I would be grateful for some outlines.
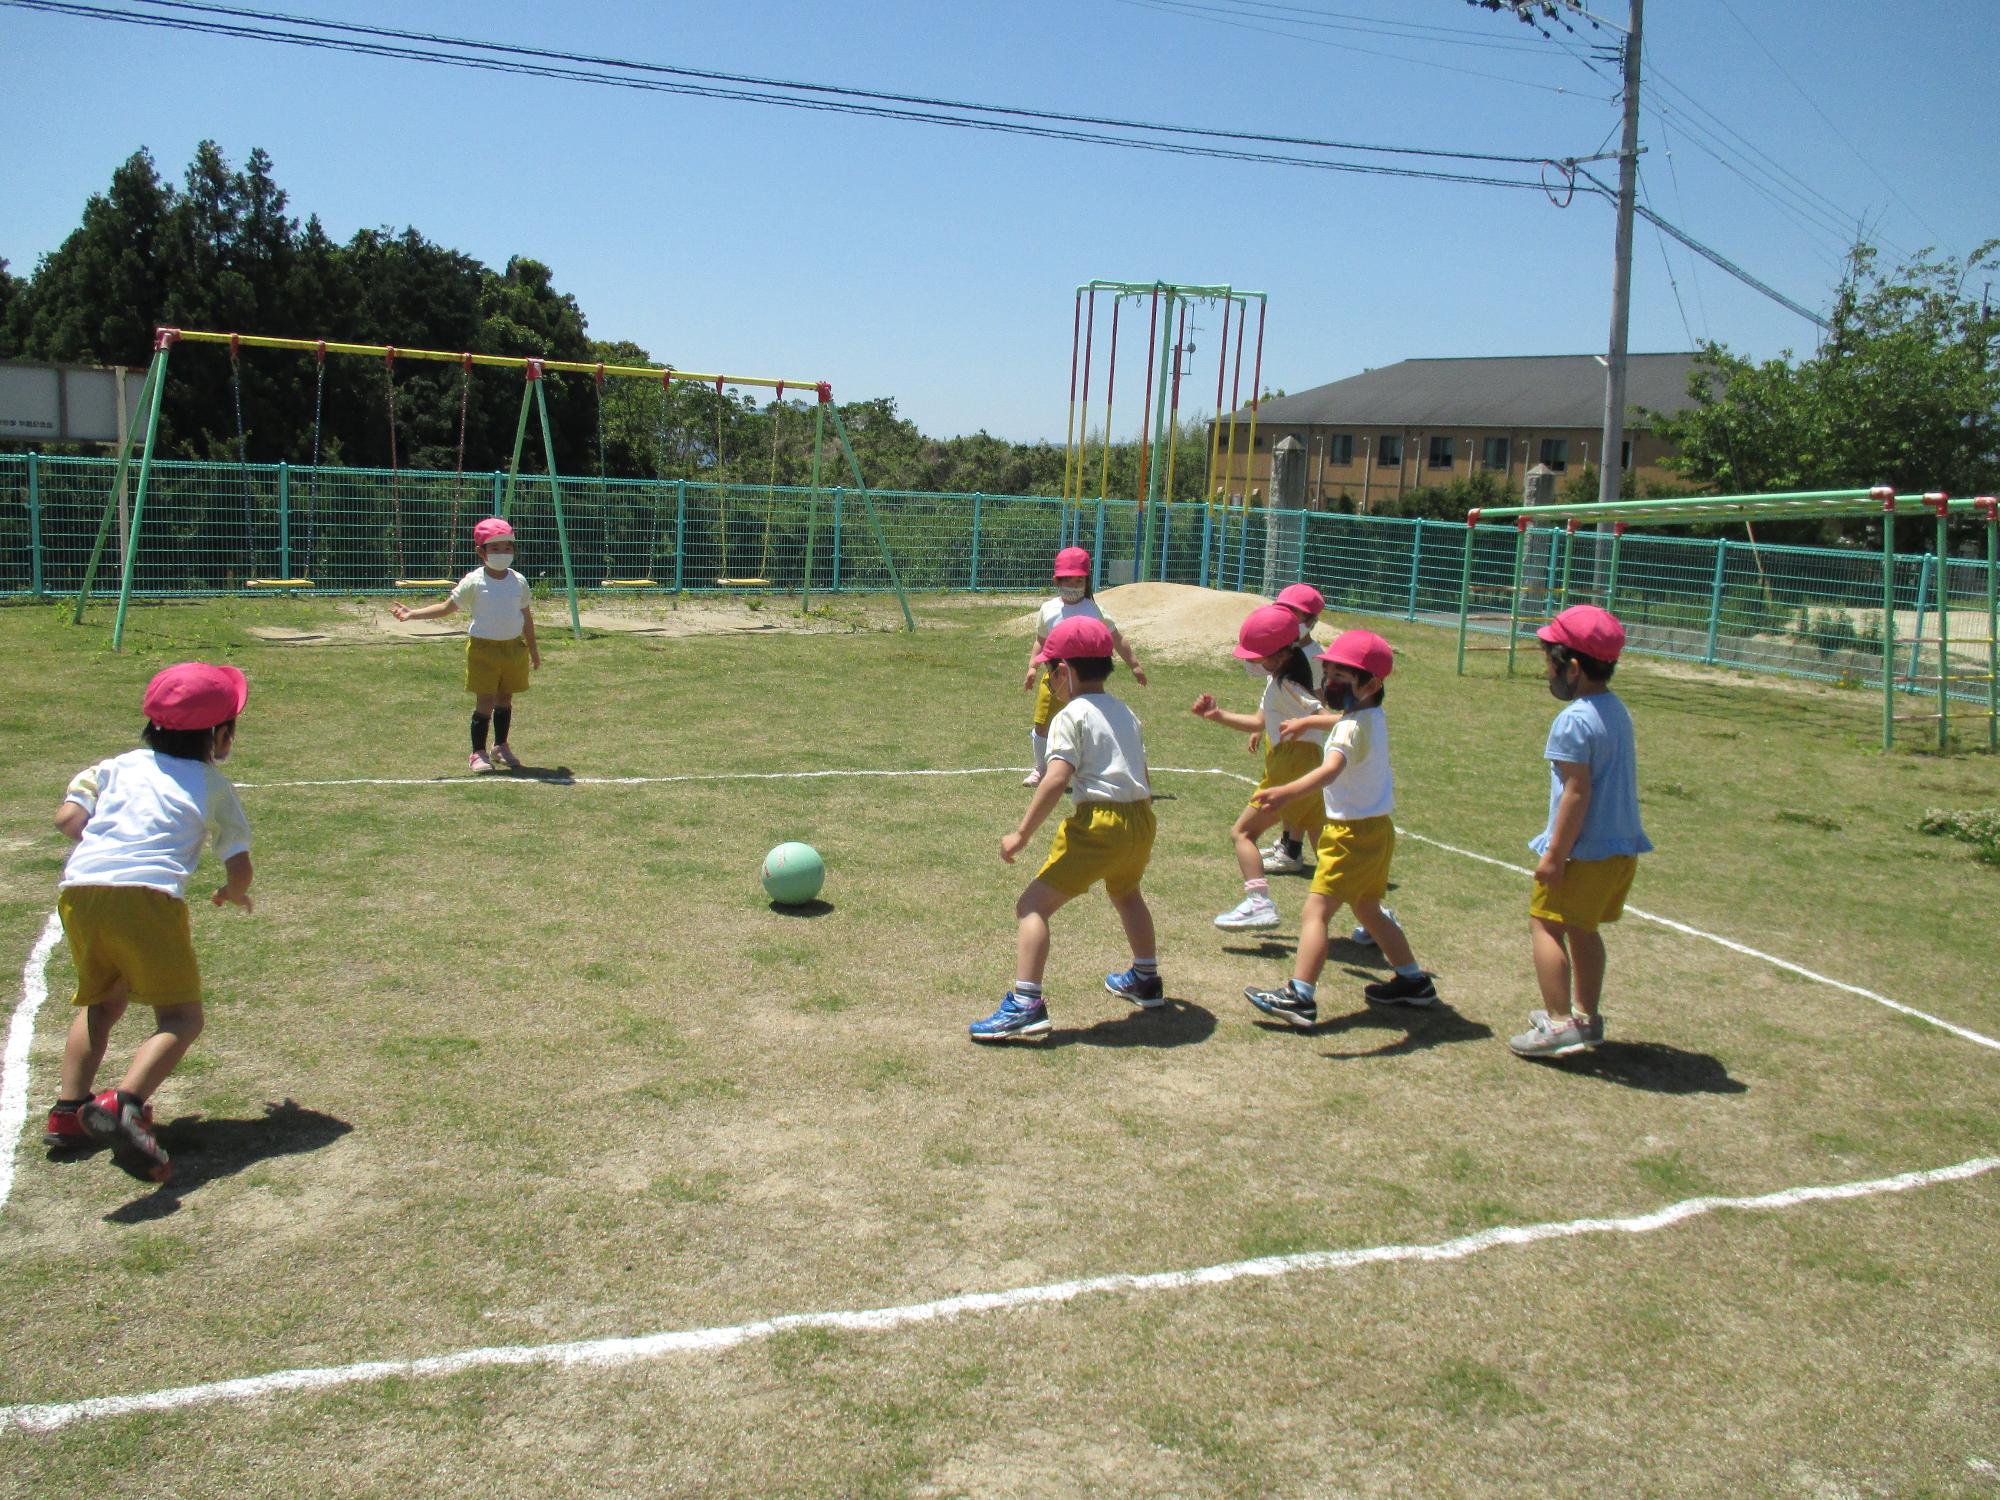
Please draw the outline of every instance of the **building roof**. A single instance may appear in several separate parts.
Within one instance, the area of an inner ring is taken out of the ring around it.
[[[1585,354],[1410,359],[1259,404],[1260,424],[1328,426],[1594,428],[1602,423],[1606,376],[1601,357]],[[1628,355],[1627,405],[1675,414],[1692,405],[1686,385],[1697,355],[1689,352]],[[1248,421],[1248,407],[1237,412],[1238,421]]]

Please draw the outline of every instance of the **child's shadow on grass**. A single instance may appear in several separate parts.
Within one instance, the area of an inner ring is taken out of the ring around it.
[[[1350,1032],[1383,1034],[1380,1044],[1357,1051],[1327,1051],[1320,1054],[1329,1060],[1344,1061],[1408,1055],[1440,1045],[1489,1039],[1494,1035],[1490,1026],[1465,1018],[1448,1004],[1441,1003],[1426,1007],[1370,1007],[1324,1019],[1307,1034],[1317,1038],[1337,1037]],[[1294,1031],[1287,1023],[1259,1019],[1258,1024],[1266,1030]]]
[[[1748,1091],[1748,1084],[1731,1077],[1719,1058],[1655,1042],[1622,1042],[1606,1040],[1593,1050],[1539,1060],[1545,1065],[1638,1090],[1672,1095],[1707,1094],[1740,1094]]]
[[[572,769],[566,766],[546,767],[525,765],[517,770],[496,772],[499,778],[526,781],[535,781],[558,785],[572,785],[575,781],[575,775]]]
[[[1348,964],[1350,972],[1361,978],[1372,980],[1377,976],[1352,968],[1357,964],[1372,964],[1378,967],[1388,967],[1378,947],[1372,944],[1357,943],[1344,933],[1329,939],[1328,961]],[[1223,951],[1233,956],[1267,960],[1290,958],[1297,953],[1297,939],[1273,934],[1244,941],[1224,942]]]
[[[266,1103],[262,1119],[209,1119],[193,1114],[158,1127],[156,1135],[173,1160],[173,1177],[154,1191],[104,1216],[107,1222],[127,1224],[160,1219],[179,1211],[181,1198],[208,1183],[232,1175],[263,1160],[321,1149],[353,1130],[352,1125],[333,1116],[301,1106],[289,1099],[280,1104]]]
[[[1190,1002],[1169,998],[1162,1008],[1132,1010],[1123,1015],[1100,1021],[1090,1026],[1056,1031],[1048,1037],[1048,1047],[1078,1045],[1118,1048],[1132,1047],[1171,1048],[1202,1043],[1216,1030],[1216,1018],[1211,1011]]]

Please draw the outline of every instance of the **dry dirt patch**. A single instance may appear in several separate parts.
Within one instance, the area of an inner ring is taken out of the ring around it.
[[[800,615],[793,601],[775,600],[758,608],[737,600],[662,601],[632,600],[596,603],[580,609],[580,621],[587,630],[672,637],[746,633],[832,633],[853,629],[852,620]],[[465,622],[463,616],[398,622],[384,604],[341,602],[334,617],[306,626],[248,626],[247,633],[258,640],[285,645],[330,645],[464,636]],[[567,628],[566,603],[558,599],[542,601],[537,611],[537,627],[543,634]]]
[[[1115,587],[1095,595],[1104,612],[1116,622],[1121,632],[1152,658],[1180,661],[1212,661],[1219,652],[1226,655],[1246,614],[1270,600],[1258,594],[1220,591],[1191,585],[1161,582],[1142,582]],[[1033,632],[1038,614],[1031,612],[1007,622],[1007,633],[1026,635]]]

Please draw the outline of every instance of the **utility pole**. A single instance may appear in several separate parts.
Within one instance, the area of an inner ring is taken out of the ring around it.
[[[1622,476],[1622,446],[1626,395],[1634,214],[1637,177],[1643,0],[1630,0],[1629,28],[1623,42],[1623,133],[1621,139],[1610,332],[1600,460],[1600,503],[1618,500]]]

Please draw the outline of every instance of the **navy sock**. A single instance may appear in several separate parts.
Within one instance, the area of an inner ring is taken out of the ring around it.
[[[512,711],[510,706],[496,706],[492,718],[495,744],[505,745],[510,743],[510,734]]]
[[[487,748],[490,719],[489,715],[476,712],[472,715],[470,724],[471,744],[474,752],[484,754]]]
[[[1132,966],[1135,972],[1141,977],[1156,977],[1158,972],[1158,963],[1156,958],[1139,958],[1135,957]]]

